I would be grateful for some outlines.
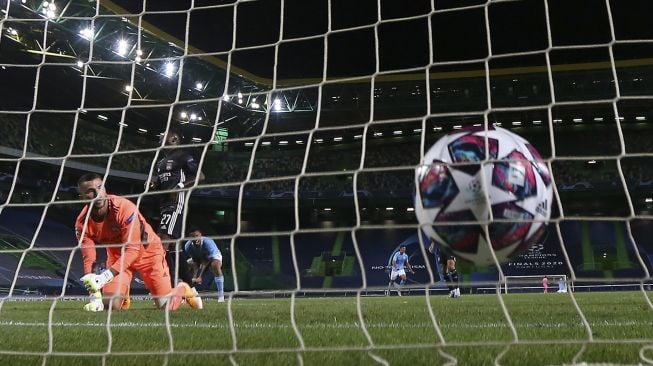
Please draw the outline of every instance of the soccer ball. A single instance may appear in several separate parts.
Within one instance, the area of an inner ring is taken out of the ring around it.
[[[482,265],[495,264],[488,240],[499,263],[506,262],[535,243],[545,230],[546,222],[550,217],[552,200],[552,182],[549,170],[534,147],[523,138],[502,128],[490,127],[486,130],[481,127],[461,130],[446,135],[437,141],[424,156],[422,163],[416,170],[416,188],[415,212],[421,228],[429,238],[439,244],[446,253]],[[484,224],[488,224],[486,233]]]

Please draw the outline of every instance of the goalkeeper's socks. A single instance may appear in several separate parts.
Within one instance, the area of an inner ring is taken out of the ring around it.
[[[214,281],[215,281],[218,294],[218,298],[223,298],[224,296],[224,276],[216,276],[214,277]]]

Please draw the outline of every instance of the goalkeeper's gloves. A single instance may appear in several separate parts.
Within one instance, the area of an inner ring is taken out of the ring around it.
[[[94,293],[99,292],[102,287],[111,281],[114,277],[111,270],[107,269],[97,275],[92,273],[86,275],[81,278],[81,280],[85,287],[90,293]]]
[[[104,307],[104,305],[102,299],[102,295],[100,291],[98,291],[90,294],[90,302],[84,305],[83,309],[86,311],[93,312],[98,312],[103,311]]]

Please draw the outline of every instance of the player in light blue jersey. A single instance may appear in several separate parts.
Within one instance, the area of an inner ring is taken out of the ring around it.
[[[184,251],[189,258],[188,262],[193,272],[192,284],[201,284],[204,271],[209,265],[213,273],[218,295],[218,302],[224,302],[224,279],[221,268],[222,262],[222,255],[216,244],[212,239],[202,236],[200,229],[194,228],[188,234],[191,239],[186,242],[184,246]]]
[[[396,284],[395,280],[399,277],[401,281],[397,287],[397,294],[401,297],[401,287],[405,284],[406,278],[405,268],[407,267],[411,273],[415,273],[409,261],[409,257],[406,253],[406,245],[401,245],[398,252],[393,255],[391,262],[391,268],[390,281],[388,287],[387,294],[390,295],[390,289],[393,284]]]

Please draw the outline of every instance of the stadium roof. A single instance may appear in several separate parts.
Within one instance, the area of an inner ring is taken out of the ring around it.
[[[507,44],[525,53],[547,48],[548,40],[524,35],[545,20],[536,17],[513,20],[525,33],[513,39],[499,27],[492,36],[494,58],[485,66],[484,59],[489,53],[484,19],[473,42],[436,47],[432,67],[424,69],[431,61],[420,56],[428,28],[420,29],[430,18],[435,26],[453,27],[457,21],[467,24],[485,11],[486,1],[436,2],[432,10],[430,1],[413,1],[410,7],[396,7],[390,2],[360,1],[353,5],[346,1],[333,0],[329,9],[326,1],[285,1],[282,28],[280,1],[195,1],[190,12],[191,1],[67,1],[0,0],[3,13],[0,61],[5,66],[1,76],[15,89],[3,92],[3,110],[27,111],[36,110],[79,112],[81,117],[112,128],[121,127],[128,133],[157,136],[169,122],[185,124],[189,136],[205,142],[211,138],[216,119],[230,138],[260,135],[269,110],[268,132],[308,131],[317,126],[338,128],[337,119],[360,125],[372,120],[418,118],[431,113],[444,113],[446,119],[469,108],[483,114],[485,104],[456,106],[452,101],[461,93],[486,89],[464,81],[476,78],[485,83],[486,66],[491,78],[512,80],[515,75],[548,88],[548,70],[559,72],[578,70],[598,74],[597,78],[612,76],[611,63],[606,52],[583,48],[581,53],[564,57],[548,66],[543,53],[515,58],[500,54],[512,51]],[[573,37],[556,31],[561,23],[553,21],[553,41],[562,44],[596,42],[598,48],[610,40],[603,25],[598,32],[578,32]],[[636,26],[625,27],[619,20],[633,13],[613,5],[616,37],[651,36]],[[526,13],[536,11],[540,2],[521,1],[491,6],[490,16],[500,20],[503,6]],[[369,48],[369,36],[378,31],[381,42],[373,61],[355,48]],[[598,6],[576,21],[604,23],[605,7]],[[304,44],[296,58],[304,62],[287,63],[283,48]],[[616,66],[649,67],[652,59],[620,61],[617,51]],[[330,50],[341,47],[339,53],[329,53],[326,61],[323,53],[313,53],[315,41],[323,50],[326,36]],[[563,9],[577,15],[572,5],[551,4],[552,19]],[[427,76],[432,95],[441,99],[426,111]],[[268,58],[276,49],[281,27],[285,41],[278,44],[279,56]],[[400,23],[412,23],[415,28],[391,28]],[[470,6],[465,12],[451,13],[453,7]],[[436,46],[447,42],[434,31]],[[32,85],[37,80],[38,92],[35,106]],[[405,50],[385,46],[390,44],[407,44]],[[223,33],[213,24],[225,19]],[[546,97],[536,103],[545,109],[549,101]],[[448,58],[473,60],[465,63],[450,62]],[[528,96],[517,105],[532,106]],[[305,112],[304,116],[287,115],[283,112]],[[486,96],[479,94],[470,98],[488,101]],[[457,40],[456,32],[448,32],[451,40]],[[341,44],[343,36],[352,42]],[[556,50],[549,52],[555,62]],[[463,13],[472,18],[456,18]],[[388,57],[398,52],[400,57]]]

